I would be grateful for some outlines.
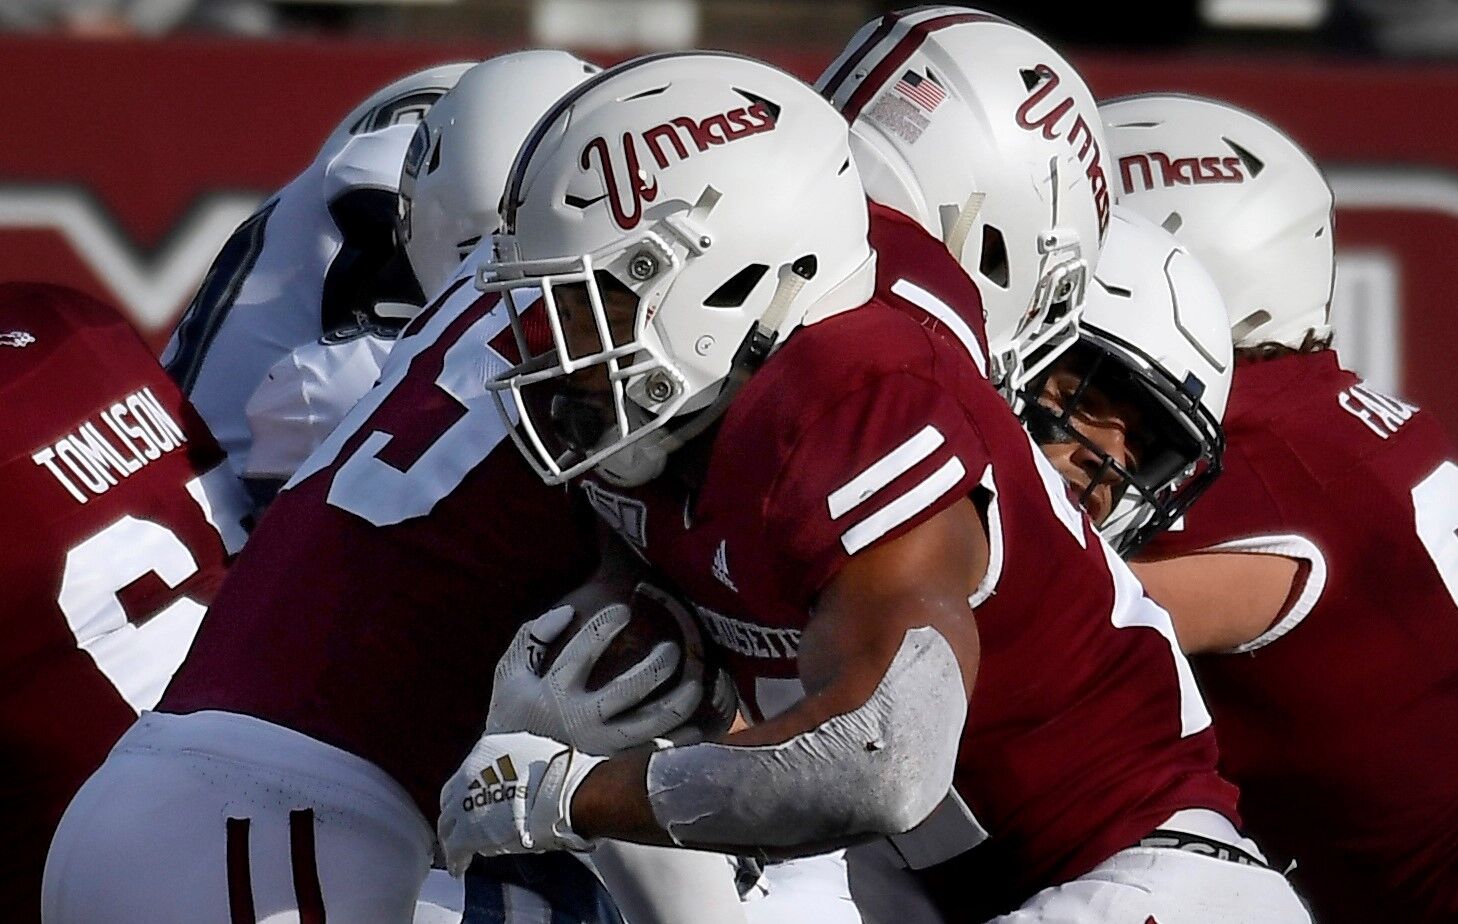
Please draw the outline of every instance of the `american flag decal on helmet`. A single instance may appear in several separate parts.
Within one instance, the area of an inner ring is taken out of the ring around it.
[[[946,92],[929,72],[925,77],[912,70],[906,70],[894,86],[894,90],[914,103],[927,112],[934,111],[946,97]]]

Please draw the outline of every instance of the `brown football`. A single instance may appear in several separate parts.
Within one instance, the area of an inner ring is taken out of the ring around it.
[[[626,599],[631,614],[629,622],[610,643],[589,674],[587,689],[597,690],[641,661],[661,641],[675,641],[685,655],[678,669],[661,685],[661,689],[669,689],[680,680],[685,669],[701,677],[704,671],[704,648],[701,636],[686,606],[659,588],[643,583],[629,589],[623,584],[589,583],[570,594],[563,602],[572,604],[577,612],[571,623],[545,651],[541,669],[545,671],[553,664],[567,644],[590,618],[606,606]]]

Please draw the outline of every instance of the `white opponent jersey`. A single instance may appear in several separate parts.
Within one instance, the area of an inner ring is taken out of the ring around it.
[[[394,334],[366,325],[345,326],[288,352],[267,373],[245,406],[251,442],[241,474],[248,478],[288,480],[310,454],[324,441],[356,403],[379,381],[395,341]],[[446,308],[467,307],[480,296],[472,282],[481,264],[491,258],[493,243],[488,239],[469,255],[445,289],[452,292]]]
[[[379,380],[381,369],[394,344],[396,333],[366,323],[341,327],[312,342],[296,348],[274,364],[246,404],[245,411],[252,438],[243,474],[246,478],[287,480],[366,392]]]
[[[292,350],[318,340],[323,334],[356,321],[356,312],[370,309],[376,301],[421,299],[407,268],[397,286],[382,285],[381,269],[395,257],[394,225],[400,170],[415,125],[397,124],[351,136],[342,147],[329,147],[300,175],[264,203],[225,243],[162,355],[164,365],[207,422],[236,472],[241,474],[252,442],[244,405],[272,366]]]

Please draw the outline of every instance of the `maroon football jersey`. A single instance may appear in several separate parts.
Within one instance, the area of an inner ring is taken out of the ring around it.
[[[0,817],[8,834],[0,877],[0,909],[38,920],[41,873],[52,833],[67,803],[142,709],[152,706],[183,656],[205,608],[222,580],[229,548],[242,543],[242,491],[205,427],[163,371],[148,348],[115,310],[76,291],[46,284],[0,284],[0,401],[6,409],[0,432],[0,624],[4,631],[0,659]]]
[[[384,366],[382,379],[302,468],[266,513],[221,591],[161,708],[178,714],[213,708],[244,713],[296,730],[376,763],[404,786],[433,825],[438,813],[438,792],[485,727],[494,664],[520,626],[588,576],[597,559],[594,525],[565,489],[545,486],[517,452],[484,385],[492,338],[510,338],[505,312],[490,313],[496,297],[477,299],[468,278],[413,323]]]
[[[1307,562],[1303,588],[1281,620],[1242,652],[1197,658],[1197,671],[1215,716],[1224,772],[1242,788],[1242,811],[1255,838],[1274,854],[1297,860],[1293,879],[1322,921],[1458,921],[1458,596],[1458,453],[1431,415],[1368,387],[1325,352],[1238,365],[1225,422],[1228,442],[1223,475],[1186,516],[1184,529],[1162,536],[1145,554],[1160,558],[1213,547],[1286,555]]]
[[[944,906],[960,920],[981,920],[968,910],[970,882],[996,858],[1000,874],[985,881],[974,897],[1005,908],[1047,885],[1074,878],[1145,835],[1180,808],[1209,808],[1235,819],[1235,790],[1216,775],[1214,737],[1165,613],[1144,598],[1136,580],[1102,543],[982,371],[982,322],[978,293],[941,244],[895,213],[874,209],[871,239],[879,254],[878,288],[869,304],[797,331],[742,388],[723,419],[701,478],[664,477],[630,491],[589,480],[586,493],[602,517],[692,598],[706,630],[724,656],[751,714],[776,715],[800,697],[796,659],[801,634],[818,593],[853,555],[896,538],[974,491],[990,498],[991,564],[973,601],[981,638],[981,661],[955,778],[955,789],[991,838],[944,864],[960,885]],[[969,823],[962,848],[980,838]]]

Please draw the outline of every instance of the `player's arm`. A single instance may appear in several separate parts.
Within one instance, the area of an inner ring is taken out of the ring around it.
[[[904,832],[922,821],[947,794],[979,656],[978,634],[968,599],[986,568],[989,543],[973,503],[962,499],[899,538],[852,557],[823,590],[802,639],[798,660],[807,697],[780,716],[715,742],[649,753],[637,752],[606,761],[588,772],[570,805],[570,824],[579,835],[742,852],[764,849],[787,854],[810,852],[872,835]]]
[[[1285,613],[1302,591],[1301,562],[1281,555],[1238,552],[1206,552],[1159,560],[1130,562],[1130,566],[1143,585],[1148,595],[1170,613],[1181,648],[1188,654],[1226,652],[1255,640],[1268,631]]]

